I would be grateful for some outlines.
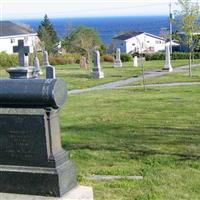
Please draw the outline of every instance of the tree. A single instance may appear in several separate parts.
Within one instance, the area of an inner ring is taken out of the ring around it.
[[[54,29],[52,24],[49,19],[47,15],[45,15],[43,21],[41,21],[41,23],[38,28],[38,36],[43,43],[44,43],[45,47],[45,48],[48,52],[49,53],[53,53],[54,51],[54,46],[58,41],[58,39],[56,31]]]
[[[85,26],[79,26],[68,35],[65,38],[62,45],[65,47],[68,52],[77,52],[87,56],[87,57],[90,62],[90,55],[93,49],[98,46],[98,47],[102,47],[102,43],[99,37],[97,32],[93,29]]]
[[[198,32],[199,30],[198,17],[199,19],[199,7],[198,0],[195,3],[190,0],[178,0],[178,4],[180,8],[180,10],[181,11],[177,12],[176,23],[179,29],[184,32],[184,38],[182,38],[182,39],[187,47],[189,52],[189,76],[192,76],[192,71],[191,64],[192,54],[194,50],[196,43],[194,38],[194,34]]]

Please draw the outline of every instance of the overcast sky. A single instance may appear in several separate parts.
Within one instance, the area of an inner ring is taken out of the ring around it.
[[[167,15],[169,11],[168,5],[171,0],[0,0],[0,14],[1,20],[9,19],[32,18],[40,18],[44,16],[44,14],[48,14],[49,17],[86,17],[109,16],[132,16],[155,15]],[[176,0],[172,0],[172,2],[176,3]]]

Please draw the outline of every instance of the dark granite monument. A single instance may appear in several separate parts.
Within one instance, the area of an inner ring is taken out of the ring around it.
[[[12,68],[7,70],[10,74],[11,79],[6,79],[0,80],[0,167],[0,193],[11,193],[35,195],[45,196],[60,197],[76,186],[75,166],[69,159],[68,154],[62,149],[61,145],[59,121],[59,110],[65,101],[67,93],[66,86],[63,81],[55,79],[40,79],[34,76],[34,67],[26,66],[24,56],[28,51],[27,47],[23,50],[24,46],[20,45],[17,49],[20,55],[19,57],[20,67]]]

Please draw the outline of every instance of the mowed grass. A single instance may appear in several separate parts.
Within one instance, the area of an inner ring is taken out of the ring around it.
[[[72,90],[73,89],[82,89],[114,81],[126,79],[130,77],[136,76],[136,77],[142,74],[142,70],[141,66],[136,68],[134,67],[132,62],[128,62],[124,63],[122,68],[115,68],[113,67],[113,63],[109,63],[103,62],[101,63],[103,71],[105,75],[105,78],[101,79],[93,79],[91,75],[91,67],[86,70],[81,70],[79,66],[79,64],[70,64],[59,66],[55,66],[56,68],[56,77],[59,79],[63,79],[67,84],[68,89]],[[144,63],[143,61],[145,71],[154,70],[160,70],[162,69],[164,65],[164,61],[145,61]],[[176,67],[188,64],[188,60],[173,60],[172,63],[174,67]],[[8,77],[8,75],[5,70],[5,68],[0,68],[0,78],[4,78]],[[200,63],[200,61],[198,60],[194,60],[193,64],[198,63]],[[42,70],[45,71],[43,67],[42,66]],[[43,74],[42,78],[46,75],[44,74]]]
[[[75,161],[77,167],[79,184],[93,186],[95,200],[200,200],[200,94],[200,90],[199,86],[183,86],[185,87],[161,88],[155,88],[149,89],[145,92],[141,89],[126,89],[112,90],[74,95],[69,95],[68,100],[61,112],[61,122],[62,142],[64,149],[70,151],[71,159]],[[140,175],[145,178],[141,180],[95,181],[90,181],[84,178],[93,174],[98,175]]]
[[[166,83],[189,82],[200,82],[200,66],[196,67],[195,66],[192,70],[192,77],[189,77],[189,76],[188,72],[181,73],[177,73],[175,72],[169,73],[159,77],[150,78],[146,78],[145,80],[145,84],[159,84]],[[142,85],[143,83],[142,81],[138,81],[130,84],[128,85]]]
[[[142,74],[142,68],[140,67],[134,68],[132,62],[123,63],[123,67],[121,68],[113,68],[113,63],[108,63],[104,62],[101,64],[105,77],[104,79],[93,79],[91,75],[91,69],[85,70],[80,70],[80,69],[79,65],[69,65],[57,66],[56,69],[57,77],[66,81],[70,90],[73,89],[81,89],[88,88],[94,86],[119,80],[123,80],[131,77],[136,76],[136,77]],[[143,62],[145,70],[145,71],[154,70],[160,70],[162,69],[164,65],[164,61],[146,61],[144,62]],[[176,67],[188,64],[188,60],[175,60],[171,62],[173,62],[173,66]],[[200,61],[195,59],[194,63],[200,63]]]

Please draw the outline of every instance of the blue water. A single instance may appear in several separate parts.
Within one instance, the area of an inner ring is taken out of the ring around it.
[[[120,33],[126,32],[129,31],[142,31],[158,35],[160,34],[160,28],[164,27],[168,28],[168,17],[166,16],[145,16],[143,17],[113,17],[91,18],[82,18],[60,19],[50,19],[59,37],[61,38],[65,36],[67,32],[67,27],[73,27],[69,29],[71,29],[79,25],[84,25],[92,28],[96,30],[98,33],[100,37],[105,44],[110,44],[112,40],[112,37]],[[29,25],[36,31],[42,19],[41,20],[37,19],[32,19],[26,20],[28,19],[24,20],[19,20],[18,22],[24,23]]]

